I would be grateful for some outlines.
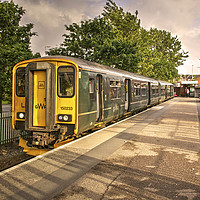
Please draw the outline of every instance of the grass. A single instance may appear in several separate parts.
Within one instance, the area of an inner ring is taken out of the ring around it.
[[[10,102],[8,101],[4,101],[3,99],[2,104],[10,104]]]

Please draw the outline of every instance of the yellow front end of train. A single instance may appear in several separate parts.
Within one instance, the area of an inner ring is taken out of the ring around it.
[[[77,134],[78,130],[78,106],[77,108],[78,97],[77,93],[78,87],[78,66],[74,63],[72,61],[60,58],[47,58],[43,58],[30,60],[19,63],[13,68],[13,82],[12,123],[14,129],[18,129],[22,131],[26,131],[28,134],[28,138],[25,142],[20,136],[20,144],[29,154],[36,155],[40,154],[49,149],[57,147],[70,137]]]

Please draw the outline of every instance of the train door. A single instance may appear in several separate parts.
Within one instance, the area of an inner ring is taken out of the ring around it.
[[[170,97],[173,97],[174,95],[173,86],[170,86]]]
[[[152,83],[148,82],[148,105],[152,104],[151,103],[151,84]]]
[[[166,100],[168,96],[167,92],[168,94],[167,88],[167,84],[165,87],[165,98]]]
[[[131,80],[129,79],[125,79],[125,110],[128,111],[129,111],[130,107],[131,95]]]
[[[40,126],[44,127],[46,124],[46,71],[34,71],[33,74],[33,111],[33,126],[37,126],[40,127]]]
[[[96,85],[97,101],[97,121],[102,121],[103,117],[103,79],[102,75],[100,75],[98,74],[96,78]]]
[[[55,84],[51,83],[55,82],[55,78],[52,74],[52,70],[55,70],[54,65],[46,62],[34,62],[27,65],[26,70],[25,76],[26,78],[25,101],[25,110],[27,114],[25,117],[25,129],[31,131],[42,129],[46,131],[49,131],[52,127],[52,126],[55,122],[55,111],[54,107],[55,101]]]

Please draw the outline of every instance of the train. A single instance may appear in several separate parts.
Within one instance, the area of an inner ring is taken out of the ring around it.
[[[64,143],[71,138],[79,137],[85,133],[98,127],[102,127],[111,122],[129,115],[146,108],[160,103],[173,97],[174,93],[173,84],[140,75],[78,58],[66,56],[48,56],[24,61],[17,64],[13,67],[12,119],[12,124],[13,128],[22,132],[26,132],[28,136],[24,140],[20,135],[20,144],[29,155],[32,150],[37,150],[38,155],[47,150],[55,148]]]

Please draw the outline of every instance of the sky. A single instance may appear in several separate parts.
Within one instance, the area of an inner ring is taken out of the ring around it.
[[[183,50],[189,52],[189,56],[183,66],[178,67],[179,74],[200,74],[200,10],[199,12],[200,4],[200,0],[113,0],[117,5],[123,8],[125,12],[127,11],[134,14],[137,9],[139,13],[138,17],[141,21],[141,26],[147,29],[152,27],[171,32],[173,36],[177,36],[182,43]],[[64,37],[61,36],[66,33],[64,25],[69,25],[73,23],[78,23],[84,20],[92,19],[101,14],[106,4],[106,0],[12,0],[17,4],[21,6],[26,10],[26,14],[22,18],[21,24],[32,23],[35,25],[32,31],[37,32],[38,36],[33,36],[31,42],[31,46],[34,53],[40,52],[43,57],[46,48],[59,46],[64,41]]]

